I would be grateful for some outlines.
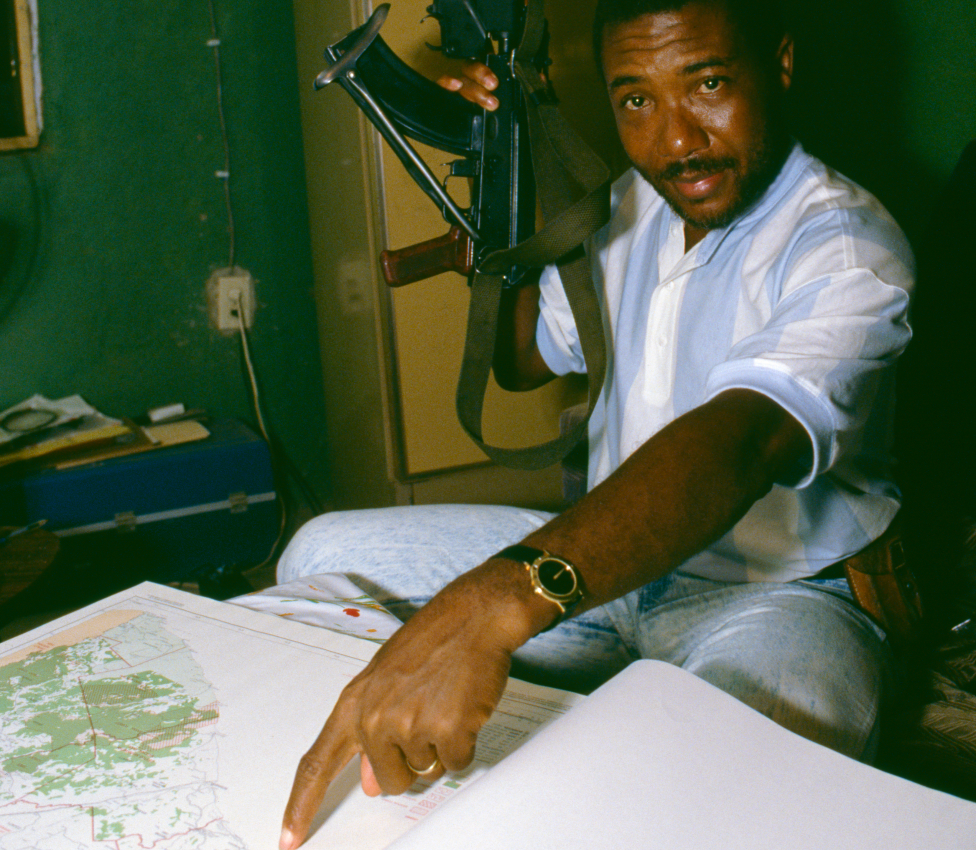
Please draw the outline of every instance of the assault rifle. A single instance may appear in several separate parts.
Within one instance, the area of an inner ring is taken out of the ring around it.
[[[469,275],[490,252],[513,247],[532,234],[535,228],[536,202],[522,87],[514,75],[514,56],[521,43],[526,18],[525,0],[434,0],[427,12],[440,23],[442,42],[438,48],[448,57],[483,61],[498,76],[498,109],[490,113],[437,86],[398,59],[379,34],[390,4],[379,5],[367,23],[324,51],[332,65],[315,79],[316,89],[337,81],[342,85],[390,145],[416,183],[434,201],[451,227],[448,234],[403,250],[382,252],[381,263],[386,282],[395,287],[449,270]],[[460,157],[450,164],[449,177],[471,178],[471,207],[462,210],[409,143],[408,137]],[[521,56],[542,71],[548,62],[545,36],[530,57]],[[514,267],[505,274],[508,284],[517,283],[523,270]]]
[[[585,420],[573,431],[543,445],[522,450],[486,446],[481,437],[482,404],[492,360],[501,290],[522,283],[527,270],[556,262],[577,324],[590,382],[590,411],[602,387],[605,357],[602,323],[582,242],[606,221],[609,170],[564,122],[543,72],[548,64],[548,35],[541,0],[433,0],[427,11],[440,23],[442,52],[448,57],[482,61],[496,74],[498,109],[490,113],[441,88],[403,63],[378,34],[389,12],[389,4],[380,5],[365,24],[324,50],[328,66],[314,81],[319,89],[336,82],[345,89],[391,147],[416,183],[436,204],[451,227],[448,234],[411,247],[380,255],[385,280],[396,287],[452,269],[469,277],[473,289],[467,339],[457,398],[459,421],[472,438],[495,461],[518,468],[543,468],[562,458],[585,433]],[[449,176],[471,180],[471,204],[465,209],[457,204],[410,143],[410,138],[460,157],[450,164]],[[536,232],[536,185],[545,226]]]

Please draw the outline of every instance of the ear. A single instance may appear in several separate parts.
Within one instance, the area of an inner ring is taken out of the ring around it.
[[[784,92],[789,89],[792,81],[793,69],[793,53],[794,43],[791,36],[787,33],[784,37],[777,51],[777,65],[779,70],[781,86]]]

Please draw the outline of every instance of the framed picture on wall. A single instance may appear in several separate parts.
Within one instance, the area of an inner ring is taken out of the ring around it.
[[[35,9],[32,0],[0,0],[0,151],[35,147],[38,143],[40,130],[37,95],[39,91],[34,58]]]

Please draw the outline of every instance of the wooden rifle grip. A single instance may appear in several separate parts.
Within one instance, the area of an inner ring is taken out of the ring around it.
[[[466,276],[472,271],[474,262],[474,244],[468,233],[455,225],[443,236],[398,250],[380,252],[380,262],[384,277],[388,285],[395,287],[424,279],[448,271],[454,271]]]

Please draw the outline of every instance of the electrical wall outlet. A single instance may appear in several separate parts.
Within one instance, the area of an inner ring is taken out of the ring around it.
[[[207,281],[206,292],[209,318],[211,327],[227,332],[240,330],[240,318],[245,328],[252,328],[256,304],[254,281],[249,271],[237,267],[216,270]]]

